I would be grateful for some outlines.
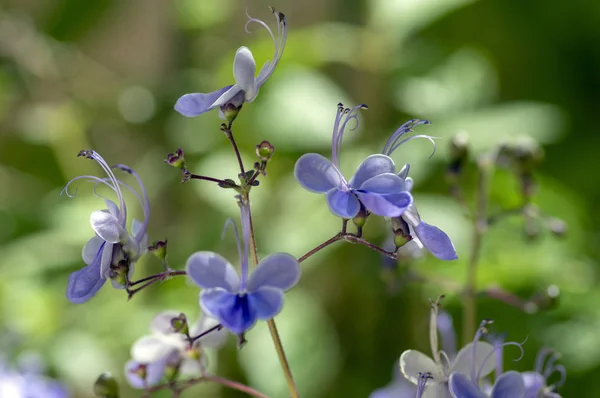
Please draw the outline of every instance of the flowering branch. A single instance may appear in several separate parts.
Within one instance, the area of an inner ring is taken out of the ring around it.
[[[208,374],[203,375],[203,376],[182,381],[178,383],[166,383],[147,389],[146,392],[148,394],[162,390],[167,389],[173,390],[174,394],[179,394],[184,390],[197,384],[205,382],[213,382],[235,390],[243,392],[251,396],[261,398],[268,398],[268,396],[248,386],[231,380]]]

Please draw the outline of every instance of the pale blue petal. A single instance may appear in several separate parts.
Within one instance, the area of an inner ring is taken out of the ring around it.
[[[95,233],[104,240],[111,243],[118,243],[123,235],[124,231],[119,222],[118,218],[107,211],[95,211],[91,213],[90,222]]]
[[[299,281],[301,270],[296,258],[286,253],[275,253],[264,258],[252,273],[248,281],[247,286],[247,291],[254,291],[264,286],[274,287],[285,291],[294,286]]]
[[[95,236],[88,240],[88,242],[84,246],[82,250],[82,258],[85,264],[90,264],[96,257],[102,246],[104,242],[102,239],[97,236]]]
[[[349,219],[355,217],[358,213],[360,209],[360,203],[355,194],[350,191],[344,191],[334,188],[327,193],[326,198],[330,211],[336,216]]]
[[[142,379],[135,371],[141,364],[133,360],[129,360],[125,366],[125,375],[129,384],[136,389],[142,389],[159,384],[163,376],[165,368],[165,361],[160,361],[154,362],[146,365],[146,378]]]
[[[313,153],[302,155],[295,164],[294,174],[298,182],[306,189],[312,192],[319,193],[326,193],[334,188],[340,187],[343,183],[343,178],[338,170],[330,160],[321,155]]]
[[[514,371],[510,371],[501,375],[496,381],[492,390],[491,394],[491,398],[524,398],[525,394],[525,385],[522,377],[520,373]]]
[[[118,206],[112,201],[106,198],[104,198],[105,202],[110,213],[111,214],[118,218],[119,218],[120,214],[120,212]]]
[[[398,176],[404,180],[408,177],[408,175],[410,168],[410,164],[405,164],[402,168],[398,173]]]
[[[178,99],[175,105],[175,110],[184,116],[189,117],[194,117],[213,109],[213,103],[224,93],[229,90],[232,86],[230,85],[213,92],[205,94],[203,93],[193,93],[184,95]]]
[[[382,154],[375,154],[368,157],[360,164],[350,182],[349,185],[355,188],[359,187],[367,180],[377,175],[384,173],[395,173],[395,164],[391,158]]]
[[[246,98],[253,98],[256,90],[255,84],[256,64],[251,52],[247,47],[243,46],[237,50],[234,61],[233,70],[234,77],[237,85],[245,92]]]
[[[187,276],[197,285],[204,289],[217,288],[222,288],[232,293],[238,290],[240,282],[238,274],[232,265],[223,257],[216,253],[207,251],[202,251],[192,254],[188,259],[186,265]]]
[[[232,86],[219,97],[215,101],[212,105],[210,109],[217,107],[223,106],[231,102],[234,106],[239,106],[243,104],[244,94],[243,90],[238,84]],[[241,96],[241,101],[239,100]]]
[[[109,278],[110,267],[113,262],[113,257],[117,249],[117,255],[122,255],[122,251],[120,247],[110,243],[106,243],[101,253],[101,257],[100,264],[101,262],[100,271],[100,275],[105,278]]]
[[[247,295],[250,306],[256,314],[257,319],[264,320],[268,320],[272,318],[280,312],[283,306],[283,291],[280,289],[272,287],[261,287],[255,291],[247,293]]]
[[[448,386],[451,394],[453,398],[487,398],[486,395],[477,388],[465,374],[455,372],[450,375]]]
[[[426,249],[439,259],[444,260],[454,260],[458,258],[453,244],[448,235],[438,228],[421,221],[418,225],[414,227],[415,233]]]
[[[223,289],[218,288],[216,289],[208,289],[201,292],[200,299],[200,304],[204,312],[215,318],[226,328],[236,334],[241,334],[253,326],[257,319],[256,311],[249,303],[248,294],[242,295],[235,293],[230,293]]]
[[[537,397],[540,390],[545,387],[546,381],[543,375],[537,372],[530,371],[521,373],[524,383],[526,391],[525,396],[528,398],[533,397]]]
[[[412,196],[407,192],[402,192],[391,194],[382,194],[357,191],[356,194],[364,206],[372,213],[380,216],[391,217],[399,217],[412,203]]]
[[[67,290],[67,298],[73,303],[83,303],[87,301],[96,294],[97,291],[102,287],[106,280],[100,273],[100,265],[101,257],[104,246],[107,243],[104,243],[94,259],[90,264],[78,271],[74,272],[69,276]]]
[[[404,181],[400,177],[395,174],[391,173],[382,173],[367,180],[360,185],[357,189],[363,191],[381,194],[396,193],[405,191],[404,186]]]

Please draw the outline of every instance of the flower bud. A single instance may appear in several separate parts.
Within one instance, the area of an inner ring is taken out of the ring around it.
[[[242,105],[238,106],[233,105],[232,103],[228,103],[220,107],[220,110],[222,115],[224,119],[231,123],[236,119],[242,107]]]
[[[273,154],[275,149],[273,145],[272,145],[267,141],[262,141],[261,143],[256,146],[256,152],[257,156],[261,161],[265,162],[269,161]]]
[[[153,254],[159,259],[162,261],[165,261],[167,254],[167,240],[163,241],[158,241],[154,242],[151,246],[148,247],[148,251]]]
[[[94,384],[94,393],[96,397],[101,398],[119,398],[119,387],[117,382],[115,378],[111,374],[107,372],[100,375]]]
[[[365,209],[363,205],[361,203],[361,208],[357,214],[352,220],[355,225],[359,231],[363,228],[366,222],[369,215],[369,212]]]
[[[186,335],[190,334],[189,333],[189,328],[187,320],[185,314],[181,313],[178,317],[174,318],[171,319],[171,325],[174,331],[174,332],[179,333]]]
[[[394,243],[397,249],[403,246],[407,243],[412,240],[410,233],[410,229],[407,223],[400,217],[396,217],[391,219],[394,236]]]
[[[179,375],[180,365],[180,363],[175,363],[173,364],[168,364],[165,368],[165,370],[164,375],[167,380],[171,382],[176,380]]]
[[[129,264],[127,260],[120,260],[117,265],[111,264],[110,269],[109,276],[111,280],[124,287],[127,283],[127,278],[129,270]]]
[[[185,169],[186,165],[183,150],[180,148],[175,151],[175,152],[168,154],[166,160],[165,158],[165,162],[172,166],[177,168],[180,169]]]

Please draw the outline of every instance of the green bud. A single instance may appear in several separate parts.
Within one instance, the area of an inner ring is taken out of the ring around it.
[[[119,388],[118,384],[116,380],[110,373],[107,372],[100,375],[94,384],[94,393],[96,397],[101,398],[119,398]]]
[[[410,229],[407,223],[400,217],[396,217],[391,219],[392,227],[394,235],[394,241],[396,249],[401,247],[413,239],[410,234]]]
[[[167,240],[163,241],[158,241],[154,242],[151,246],[148,247],[148,251],[153,254],[159,259],[162,261],[165,261],[167,254]]]
[[[257,156],[261,161],[265,162],[269,161],[273,154],[275,149],[273,145],[272,145],[267,141],[262,141],[261,143],[256,146],[256,152]]]
[[[129,269],[129,265],[127,260],[120,260],[117,265],[111,265],[109,275],[110,279],[114,281],[120,285],[125,286],[127,282],[127,278]]]
[[[168,154],[166,160],[165,158],[165,162],[172,166],[177,168],[180,169],[185,169],[186,165],[183,150],[180,148],[175,151],[175,152]]]
[[[171,327],[172,325],[174,331],[181,334],[188,335],[189,333],[189,328],[186,316],[182,313],[177,317],[172,319],[171,322]]]
[[[165,371],[164,374],[167,380],[171,382],[176,380],[179,375],[179,367],[180,369],[179,363],[175,364],[170,364],[165,367]]]
[[[228,122],[231,123],[236,119],[242,107],[242,104],[238,107],[230,103],[225,104],[225,105],[220,107],[220,109],[223,114],[223,115]]]

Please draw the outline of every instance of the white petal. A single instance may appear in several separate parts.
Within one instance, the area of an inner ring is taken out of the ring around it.
[[[442,370],[431,358],[417,350],[408,350],[403,352],[400,358],[400,367],[403,374],[408,380],[415,384],[418,383],[420,374],[429,372],[433,378],[434,381],[444,381],[445,379],[443,375]]]
[[[154,362],[167,357],[175,352],[179,351],[179,347],[159,335],[147,335],[137,340],[131,348],[131,357],[136,361],[142,363],[147,363]]]
[[[223,329],[214,331],[196,340],[203,348],[217,348],[223,345],[228,337],[229,333],[224,327]],[[219,322],[218,320],[208,315],[203,315],[200,320],[190,327],[190,336],[196,336],[216,326]]]
[[[96,234],[105,241],[111,243],[119,243],[123,230],[117,218],[109,212],[103,211],[94,211],[90,218],[91,225]]]
[[[255,85],[256,63],[250,50],[246,47],[242,46],[237,51],[234,61],[233,72],[237,87],[238,86],[245,92],[246,98],[253,98],[255,90]]]
[[[449,391],[445,383],[439,383],[429,380],[426,385],[425,390],[421,398],[453,398]]]
[[[456,358],[451,367],[450,373],[455,372],[462,373],[469,376],[473,367],[481,379],[491,373],[495,369],[496,357],[494,347],[488,343],[478,341],[474,347],[473,343],[469,343],[462,348],[457,355]],[[475,347],[475,357],[473,357],[473,350]]]
[[[106,243],[102,252],[101,256],[101,261],[100,274],[105,278],[109,278],[110,267],[113,261],[113,256],[115,248],[115,245],[110,243]]]
[[[158,314],[151,320],[150,325],[150,329],[153,333],[158,334],[166,334],[175,333],[171,322],[173,318],[179,318],[180,312],[169,310],[168,311],[164,311]]]
[[[420,224],[421,220],[419,214],[415,205],[413,204],[407,210],[406,209],[402,215],[402,219],[407,222],[410,226],[415,227]]]
[[[82,258],[85,263],[89,265],[95,258],[97,256],[101,246],[104,241],[97,236],[95,236],[88,240],[88,241],[85,245],[82,250]]]
[[[112,201],[106,198],[104,198],[108,210],[110,214],[111,214],[118,218],[120,214],[120,212],[118,206]]]

